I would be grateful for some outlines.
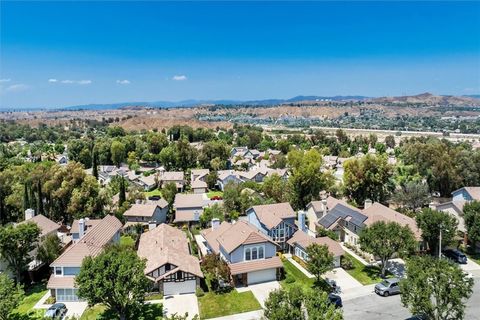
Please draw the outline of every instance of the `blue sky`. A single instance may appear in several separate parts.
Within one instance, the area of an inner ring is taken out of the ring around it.
[[[55,107],[79,104],[192,99],[244,99],[287,98],[297,95],[365,95],[370,96],[415,94],[428,91],[439,94],[480,94],[480,2],[197,2],[19,2],[1,1],[0,58],[0,105],[4,107]]]

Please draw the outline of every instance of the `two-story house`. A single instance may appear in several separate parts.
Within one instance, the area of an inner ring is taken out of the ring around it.
[[[176,228],[166,224],[162,224],[155,228],[142,234],[139,241],[138,252],[139,257],[146,259],[145,275],[152,281],[154,288],[165,295],[173,295],[191,293],[195,293],[197,287],[200,283],[200,279],[204,277],[200,267],[199,260],[191,254],[189,243],[184,232]]]
[[[174,202],[175,214],[175,223],[186,224],[198,223],[203,210],[207,205],[208,200],[204,200],[203,195],[201,194],[176,194]]]
[[[150,201],[138,203],[133,204],[123,215],[126,220],[124,227],[125,229],[136,224],[149,225],[158,225],[166,222],[167,215],[168,209],[168,202],[162,198],[157,201]]]
[[[204,230],[201,233],[205,240],[206,246],[209,252],[220,255],[228,264],[234,285],[247,285],[264,282],[278,280],[281,275],[283,265],[280,259],[276,254],[278,245],[267,236],[250,223],[242,220],[234,223],[223,222],[222,224],[212,223],[212,228]]]
[[[196,180],[200,180],[201,181],[206,182],[206,178],[210,171],[209,169],[191,169],[190,181],[192,182]]]
[[[51,291],[51,295],[56,298],[56,302],[77,301],[81,300],[77,294],[78,290],[75,285],[75,276],[79,273],[83,259],[88,256],[97,256],[107,244],[120,242],[120,231],[122,227],[122,223],[114,216],[108,215],[88,230],[84,230],[80,231],[80,239],[65,250],[51,265],[53,272],[47,284],[47,288]],[[81,222],[79,227],[84,227]]]
[[[259,230],[270,237],[274,242],[278,244],[281,250],[285,250],[288,249],[286,241],[290,239],[298,228],[295,223],[296,214],[289,203],[282,203],[254,206],[246,210],[248,221]]]
[[[183,171],[164,171],[160,173],[159,178],[160,184],[162,188],[167,184],[169,183],[173,183],[176,185],[177,189],[178,192],[182,192],[184,189],[185,184],[184,173]]]

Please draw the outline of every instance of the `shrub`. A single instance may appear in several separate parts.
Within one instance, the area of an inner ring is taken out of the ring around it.
[[[196,289],[196,293],[195,293],[197,297],[201,297],[205,295],[205,293],[203,289],[199,287]]]
[[[45,304],[54,304],[56,302],[56,298],[52,296],[51,296],[45,300]]]
[[[295,282],[295,279],[288,275],[287,275],[285,279],[285,282],[289,284]]]
[[[342,256],[341,259],[341,267],[346,270],[350,270],[354,268],[352,259],[348,256]]]

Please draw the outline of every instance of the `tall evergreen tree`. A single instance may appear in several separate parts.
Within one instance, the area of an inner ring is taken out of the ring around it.
[[[98,156],[95,147],[93,147],[92,156],[92,173],[94,177],[98,180]]]
[[[39,180],[38,179],[37,186],[37,213],[35,214],[43,214],[44,211],[43,206],[43,198],[41,181]]]
[[[126,200],[126,192],[125,179],[122,177],[121,176],[120,182],[119,199],[119,206],[122,206],[123,204]]]
[[[29,207],[29,190],[27,182],[25,182],[24,187],[23,203],[23,207],[24,211],[28,209]]]

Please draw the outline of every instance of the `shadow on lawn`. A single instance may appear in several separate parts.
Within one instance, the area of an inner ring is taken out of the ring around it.
[[[135,319],[144,320],[158,320],[163,319],[163,304],[146,304],[143,308],[141,314]],[[114,320],[119,319],[118,315],[113,311],[107,309],[96,317],[97,320]],[[25,319],[17,319],[20,320],[27,320]]]

